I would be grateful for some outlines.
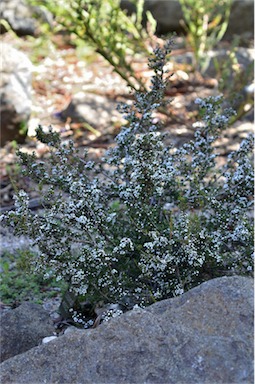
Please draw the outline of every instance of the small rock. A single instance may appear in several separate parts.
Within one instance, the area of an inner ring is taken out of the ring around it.
[[[42,343],[43,344],[45,344],[53,340],[57,339],[57,336],[50,336],[43,338]]]

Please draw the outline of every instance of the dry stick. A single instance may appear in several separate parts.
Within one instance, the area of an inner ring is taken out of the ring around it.
[[[32,210],[36,209],[43,208],[51,206],[51,204],[50,203],[46,203],[42,198],[34,198],[36,199],[31,199],[28,204],[28,208]],[[8,211],[15,210],[16,208],[14,204],[4,207],[2,207],[0,208],[0,212],[3,213]]]

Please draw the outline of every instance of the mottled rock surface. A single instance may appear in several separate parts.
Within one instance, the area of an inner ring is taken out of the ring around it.
[[[71,101],[67,108],[60,113],[59,117],[65,121],[70,118],[72,122],[83,122],[87,123],[92,127],[96,128],[98,127],[106,129],[113,126],[115,121],[121,121],[123,120],[120,114],[116,109],[117,107],[117,103],[110,100],[105,96],[97,95],[92,93],[84,92],[78,92],[73,96]]]
[[[159,302],[145,309],[135,309],[96,328],[67,334],[18,356],[1,363],[2,383],[62,383],[106,383],[110,384],[151,383],[177,384],[192,383],[208,384],[217,383],[253,383],[253,279],[235,276],[215,279],[202,284],[180,297]]]
[[[28,350],[40,344],[44,337],[52,335],[55,329],[47,311],[43,309],[41,305],[25,302],[15,309],[2,314],[1,319],[0,346],[1,345],[0,361],[3,361]]]
[[[1,130],[1,145],[4,145],[8,141],[16,140],[17,142],[23,142],[26,135],[26,126],[30,116],[31,110],[31,90],[32,68],[32,64],[25,54],[19,51],[8,44],[1,43],[0,47],[1,53],[0,78],[0,95],[1,103],[0,108]]]

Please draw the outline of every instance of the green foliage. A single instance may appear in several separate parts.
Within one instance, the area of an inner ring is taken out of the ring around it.
[[[237,113],[232,122],[241,118],[245,113],[249,112],[254,105],[254,99],[253,95],[245,94],[245,88],[248,84],[252,84],[254,75],[254,62],[250,63],[248,66],[244,66],[239,62],[237,53],[238,51],[239,36],[233,40],[225,58],[221,60],[214,58],[214,64],[219,82],[219,91],[222,92],[227,100],[231,101],[237,111]]]
[[[134,104],[119,107],[127,122],[116,138],[116,144],[98,164],[88,160],[87,154],[80,158],[72,142],[62,144],[51,131],[47,134],[40,125],[37,130],[37,137],[49,145],[50,153],[46,160],[37,160],[35,155],[18,152],[25,173],[38,183],[38,190],[43,185],[43,199],[50,207],[38,215],[28,210],[28,196],[22,189],[15,198],[16,210],[3,216],[2,221],[13,227],[17,235],[26,233],[40,250],[35,266],[47,276],[52,275],[68,283],[70,291],[93,302],[119,303],[130,309],[136,304],[146,305],[154,301],[178,295],[210,278],[227,274],[251,274],[253,267],[253,224],[249,214],[252,207],[253,183],[253,163],[252,159],[253,137],[249,136],[241,144],[239,149],[229,154],[226,164],[219,167],[216,162],[215,141],[219,139],[234,112],[230,108],[222,109],[223,98],[219,96],[197,101],[201,109],[202,122],[198,122],[194,139],[177,149],[164,143],[164,135],[160,133],[160,124],[155,123],[154,110],[164,105],[164,94],[167,83],[165,65],[171,49],[171,42],[167,42],[163,48],[156,47],[149,60],[149,68],[154,71],[151,89],[145,93],[136,92]]]
[[[28,128],[27,123],[26,121],[22,121],[20,124],[19,129],[19,135],[24,136],[28,135],[27,134]]]
[[[33,260],[35,259],[35,254],[27,250],[18,250],[14,253],[4,252],[1,257],[0,268],[1,266],[1,279],[0,284],[1,300],[4,304],[11,305],[15,305],[23,301],[30,300],[40,304],[44,299],[58,295],[60,290],[66,289],[64,285],[55,282],[54,278],[44,279],[43,274],[35,273],[32,267]]]
[[[5,32],[5,31],[10,33],[14,38],[17,38],[18,37],[16,33],[14,31],[11,26],[8,22],[7,20],[1,19],[0,20],[0,27],[1,31]]]
[[[142,27],[144,0],[140,0],[134,3],[136,6],[136,12],[131,16],[127,16],[126,12],[121,9],[119,0],[64,0],[60,1],[56,0],[43,0],[35,3],[44,7],[54,15],[57,23],[57,30],[63,29],[77,38],[92,45],[96,52],[102,56],[126,82],[132,89],[139,89],[144,90],[145,86],[142,80],[137,77],[132,67],[132,62],[137,54],[148,53],[146,43],[155,30],[155,21],[149,12],[146,13],[150,24],[149,33]]]
[[[232,2],[232,0],[180,0],[185,22],[182,23],[188,35],[188,41],[194,52],[194,67],[196,70],[204,72],[208,66],[209,60],[207,52],[215,47],[218,42],[222,39],[227,29],[230,13]]]

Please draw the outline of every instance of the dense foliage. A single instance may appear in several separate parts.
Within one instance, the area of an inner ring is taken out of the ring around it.
[[[39,251],[35,264],[36,270],[44,271],[46,276],[53,275],[68,282],[70,290],[91,300],[103,300],[108,303],[122,303],[129,309],[136,304],[145,305],[155,301],[180,294],[207,279],[231,273],[250,274],[252,270],[253,234],[252,221],[249,214],[252,207],[253,181],[252,154],[253,139],[250,135],[241,144],[239,149],[229,155],[225,166],[217,166],[214,144],[226,127],[230,118],[234,112],[230,109],[222,109],[222,98],[219,96],[197,101],[201,108],[202,122],[197,123],[195,138],[178,149],[168,146],[153,113],[156,109],[164,104],[164,92],[167,82],[165,67],[171,48],[169,40],[164,47],[157,47],[149,60],[149,66],[154,72],[151,89],[146,93],[137,92],[135,102],[131,105],[121,105],[127,123],[116,137],[116,144],[98,164],[90,161],[87,155],[79,156],[72,142],[62,144],[58,134],[51,129],[46,133],[40,125],[37,130],[37,138],[50,146],[50,156],[44,160],[38,160],[35,155],[19,152],[19,158],[26,174],[36,181],[47,208],[39,214],[31,213],[28,207],[28,195],[20,190],[16,197],[16,210],[8,213],[2,218],[5,223],[14,227],[15,233],[28,235],[38,247]]]

